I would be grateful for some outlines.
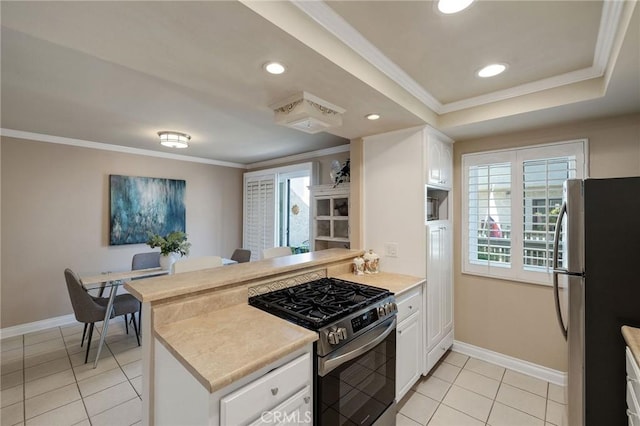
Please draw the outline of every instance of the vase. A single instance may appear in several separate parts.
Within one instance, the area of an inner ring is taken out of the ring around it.
[[[173,263],[174,263],[178,260],[179,256],[177,253],[172,253],[165,255],[161,255],[160,258],[160,267],[164,270],[170,270]]]

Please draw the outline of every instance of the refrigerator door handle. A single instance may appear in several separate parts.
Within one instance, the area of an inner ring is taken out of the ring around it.
[[[553,281],[554,289],[555,305],[558,322],[565,340],[567,340],[568,332],[561,314],[559,291],[559,283],[558,274],[565,274],[569,271],[559,268],[558,264],[559,256],[560,231],[563,218],[566,214],[567,210],[566,202],[564,202],[558,216],[555,229],[553,255]]]

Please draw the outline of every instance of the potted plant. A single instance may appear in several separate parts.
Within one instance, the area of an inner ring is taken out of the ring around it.
[[[184,232],[178,231],[174,231],[163,237],[157,234],[151,234],[147,243],[151,248],[159,247],[161,252],[160,261],[160,266],[167,271],[178,258],[178,254],[181,257],[189,254],[191,243],[187,241],[187,236]]]

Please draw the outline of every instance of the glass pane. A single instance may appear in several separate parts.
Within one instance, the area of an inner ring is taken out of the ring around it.
[[[329,216],[330,214],[330,199],[320,199],[316,201],[316,212],[317,216]]]
[[[310,181],[310,177],[306,176],[289,179],[289,191],[288,196],[289,200],[288,211],[288,237],[287,246],[292,247],[295,253],[309,252],[309,230],[310,210],[309,206],[310,200],[310,194],[308,188]]]

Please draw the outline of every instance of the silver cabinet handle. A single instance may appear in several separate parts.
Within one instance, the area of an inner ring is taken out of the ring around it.
[[[276,388],[271,388],[271,392],[273,396],[277,395],[278,391],[279,391],[278,387],[274,387]]]
[[[638,381],[638,380],[627,376],[627,382],[636,383],[640,383],[640,381]]]

